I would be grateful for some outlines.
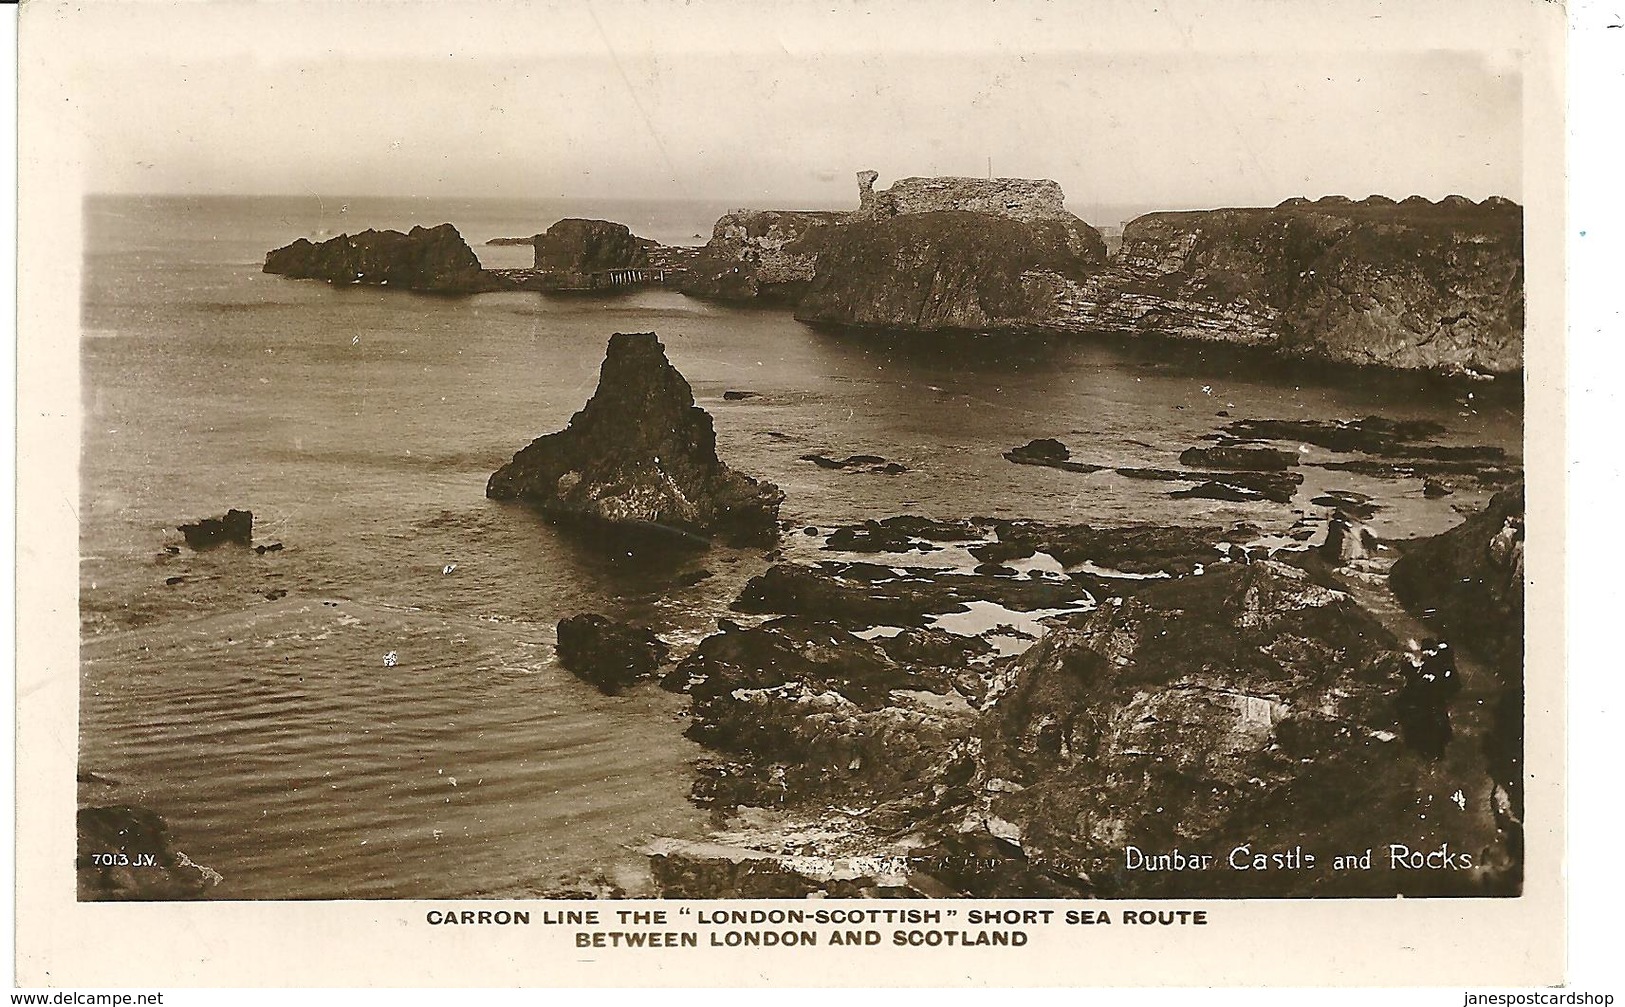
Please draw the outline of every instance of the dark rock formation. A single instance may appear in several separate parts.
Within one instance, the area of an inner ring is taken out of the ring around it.
[[[776,565],[747,583],[734,603],[735,610],[754,614],[783,613],[835,621],[854,628],[878,626],[924,626],[933,615],[968,611],[968,602],[989,601],[1017,611],[1063,608],[1088,600],[1087,583],[1070,579],[1042,580],[975,573],[944,576],[940,570],[895,568],[869,563],[829,562],[808,566],[786,563]]]
[[[1105,263],[1105,245],[1097,230],[1074,217],[1022,220],[962,210],[943,210],[857,220],[830,231],[817,260],[816,273],[796,309],[797,319],[839,325],[924,330],[1025,330],[1054,311],[1055,290],[1026,280],[1033,271],[1080,281]]]
[[[1399,420],[1378,416],[1370,416],[1360,419],[1340,420],[1238,419],[1222,428],[1229,438],[1253,440],[1270,440],[1315,445],[1339,453],[1358,452],[1387,456],[1411,456],[1419,442],[1445,433],[1445,428],[1435,422],[1423,420]]]
[[[795,303],[813,277],[818,257],[832,229],[852,216],[848,213],[835,211],[735,210],[717,219],[709,243],[689,261],[687,275],[680,281],[680,289],[688,295],[723,300],[766,300]]]
[[[1180,454],[1180,464],[1206,468],[1231,468],[1261,471],[1283,471],[1299,462],[1295,452],[1263,447],[1238,446],[1193,447]]]
[[[626,225],[608,221],[573,218],[558,221],[531,240],[535,249],[534,268],[539,271],[573,273],[644,266],[648,261],[645,240],[634,236]]]
[[[911,515],[901,515],[878,520],[871,520],[855,525],[841,526],[832,530],[825,543],[826,549],[860,553],[931,551],[939,547],[933,543],[976,541],[987,533],[971,521],[942,521]]]
[[[562,665],[606,694],[612,695],[656,671],[668,658],[667,645],[647,628],[620,623],[598,614],[581,614],[559,621],[557,628],[558,658]]]
[[[1049,467],[1086,474],[1103,470],[1107,466],[1070,461],[1070,450],[1064,443],[1052,438],[1039,438],[1031,441],[1026,445],[1012,449],[1004,453],[1005,458],[1013,463]]]
[[[80,901],[149,901],[195,899],[221,878],[212,870],[196,864],[172,846],[166,821],[148,808],[122,806],[80,807],[77,813],[77,890]]]
[[[821,468],[839,470],[852,470],[890,475],[902,474],[907,471],[906,466],[896,462],[890,462],[883,457],[869,454],[851,455],[843,459],[838,459],[819,453],[811,453],[800,456],[800,460],[812,462]]]
[[[188,546],[198,552],[227,544],[251,546],[253,533],[253,513],[248,510],[230,509],[223,516],[203,519],[196,522],[179,524],[178,529],[183,535]]]
[[[481,268],[479,260],[455,228],[449,223],[430,228],[415,226],[408,232],[368,230],[355,235],[342,235],[317,244],[303,238],[267,254],[263,272],[297,278],[322,279],[336,285],[365,284],[436,293],[460,294],[502,289],[508,284]]]
[[[493,475],[486,486],[489,498],[529,501],[550,516],[641,527],[707,537],[716,534],[733,541],[758,542],[777,538],[777,510],[784,497],[777,487],[734,472],[717,458],[711,416],[695,405],[690,385],[665,357],[664,348],[653,333],[612,335],[595,394],[562,431],[536,439]]]
[[[948,753],[965,742],[973,711],[945,675],[934,669],[916,669],[894,660],[878,643],[860,639],[834,623],[790,616],[750,629],[731,627],[708,638],[666,678],[665,686],[694,696],[691,737],[732,759],[728,772],[715,777],[702,789],[709,799],[724,806],[742,803],[764,806],[793,804],[834,794],[881,793],[928,788],[930,779],[948,772]]]
[[[1471,806],[1462,814],[1417,816],[1434,786],[1419,758],[1397,740],[1396,698],[1402,682],[1392,636],[1345,595],[1290,566],[1264,561],[1153,584],[1056,629],[994,681],[995,702],[985,716],[978,778],[988,821],[1017,846],[1020,858],[1087,877],[1098,893],[1126,897],[1505,894],[1516,879],[1508,874],[1490,810]],[[1335,871],[1320,858],[1332,851],[1368,849],[1373,837],[1392,835],[1416,849],[1450,848],[1473,857],[1474,869],[1446,871]],[[1249,854],[1303,850],[1317,855],[1315,870],[1233,871],[1226,860],[1241,843],[1251,843]],[[1135,870],[1125,855],[1129,845],[1149,852],[1215,856],[1211,870]]]
[[[1459,372],[1507,373],[1521,369],[1523,349],[1522,211],[1506,201],[1385,204],[1328,199],[1279,207],[1148,214],[1128,223],[1112,268],[1084,278],[1058,277],[1056,327],[1084,331],[1109,331],[1261,345],[1286,355],[1354,364]]]

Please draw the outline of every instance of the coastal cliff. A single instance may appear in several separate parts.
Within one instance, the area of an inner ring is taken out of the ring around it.
[[[376,285],[435,293],[461,294],[503,289],[507,284],[483,269],[477,257],[454,226],[448,223],[429,228],[415,225],[410,232],[367,230],[354,235],[342,235],[316,244],[304,237],[268,253],[262,271],[297,279],[320,279],[336,285]]]
[[[1457,372],[1506,373],[1521,370],[1523,355],[1522,210],[1514,203],[1493,198],[1477,204],[1456,196],[1434,203],[1414,197],[1399,203],[1377,196],[1358,203],[1330,196],[1317,201],[1291,200],[1277,207],[1147,214],[1128,223],[1110,268],[1083,279],[1056,275],[1041,280],[1054,294],[1055,311],[1036,325],[1068,331],[1103,331],[1264,346],[1282,355],[1352,364]]]
[[[687,295],[722,300],[767,300],[795,303],[813,277],[819,255],[832,229],[852,217],[848,212],[829,211],[738,210],[723,215],[715,224],[710,241],[688,262],[688,274],[679,287]]]
[[[928,210],[858,220],[838,228],[827,238],[814,276],[795,311],[799,320],[847,325],[922,330],[1023,328],[1055,309],[1053,292],[1024,279],[1034,270],[1080,283],[1105,263],[1105,244],[1096,230],[1072,216],[1028,220],[964,210]]]
[[[1515,202],[1493,197],[1483,201],[1331,197],[1289,200],[1276,207],[1153,213],[1131,220],[1111,257],[1099,232],[1064,209],[1064,193],[1052,180],[907,177],[886,190],[874,190],[875,172],[859,173],[860,207],[855,213],[818,215],[739,211],[720,220],[694,293],[750,299],[766,293],[795,302],[798,320],[835,325],[913,331],[951,330],[1146,335],[1260,347],[1281,356],[1400,369],[1487,375],[1517,373],[1523,365],[1522,209]]]
[[[594,395],[562,431],[539,437],[488,479],[487,497],[528,501],[553,518],[704,538],[716,535],[738,542],[772,541],[777,535],[777,511],[783,495],[776,486],[735,472],[717,458],[711,416],[695,405],[691,386],[669,362],[655,333],[616,333],[611,336]]]

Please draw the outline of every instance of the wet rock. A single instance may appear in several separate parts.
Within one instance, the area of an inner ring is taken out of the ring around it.
[[[1067,568],[1089,563],[1105,569],[1143,575],[1192,572],[1199,565],[1215,561],[1219,556],[1214,546],[1228,534],[1220,526],[1190,527],[1144,524],[1109,527],[1097,527],[1083,524],[1057,525],[1028,521],[1001,522],[996,526],[997,542],[971,547],[971,554],[984,561],[997,562],[1028,558],[1039,552],[1047,553]]]
[[[664,348],[653,333],[616,334],[611,337],[596,392],[565,430],[536,439],[489,479],[487,497],[527,501],[552,517],[703,537],[718,535],[735,542],[770,542],[778,538],[777,511],[784,496],[775,485],[734,472],[717,458],[711,417],[694,403],[691,387],[665,357]]]
[[[744,390],[726,390],[723,394],[723,399],[727,401],[741,401],[760,397],[760,393]]]
[[[647,628],[618,622],[597,614],[579,614],[560,621],[557,628],[558,656],[562,665],[606,694],[612,695],[656,671],[668,659],[667,645]]]
[[[1432,479],[1427,479],[1424,483],[1423,494],[1425,498],[1432,499],[1440,498],[1454,493],[1454,487],[1444,481]]]
[[[1254,502],[1266,499],[1262,493],[1240,487],[1212,481],[1207,481],[1186,489],[1171,491],[1168,495],[1172,498],[1192,498],[1209,499],[1233,502]]]
[[[1186,450],[1180,456],[1181,464],[1194,467],[1211,468],[1227,468],[1260,471],[1283,471],[1297,464],[1299,456],[1294,452],[1262,447],[1238,446],[1218,446],[1209,448],[1194,447]]]
[[[248,510],[231,509],[219,517],[202,519],[192,523],[184,523],[178,526],[188,546],[196,551],[202,551],[229,544],[247,546],[251,544],[253,532],[253,513]]]
[[[166,578],[164,583],[168,586],[174,586],[182,584],[186,582],[186,578],[183,576],[172,576]]]
[[[194,862],[172,846],[168,825],[160,815],[147,808],[123,805],[104,807],[79,807],[77,814],[78,852],[77,865],[77,888],[80,901],[150,901],[196,899],[221,878],[219,874]]]
[[[1405,833],[1424,846],[1478,851],[1498,844],[1486,813],[1418,818],[1414,810],[1434,787],[1420,759],[1397,739],[1398,656],[1392,636],[1348,597],[1298,569],[1267,560],[1243,566],[1216,565],[1206,575],[1146,584],[1119,602],[1073,617],[1008,667],[996,682],[983,728],[979,772],[982,814],[1018,835],[1023,856],[1089,879],[1099,893],[1120,897],[1215,897],[1493,893],[1507,878],[1493,872],[1153,871],[1128,869],[1124,848],[1215,855],[1221,864],[1240,837],[1266,837],[1269,850],[1367,849],[1370,836]]]
[[[1104,470],[1107,466],[1070,461],[1070,450],[1061,442],[1052,438],[1040,438],[1004,453],[1005,459],[1018,464],[1038,465],[1086,474]]]
[[[1089,594],[1084,584],[1070,579],[1046,581],[919,569],[894,570],[869,564],[827,562],[812,566],[778,564],[748,582],[732,606],[738,611],[757,614],[776,613],[798,614],[835,621],[856,628],[879,626],[923,626],[934,615],[969,611],[967,602],[988,601],[1019,611],[1063,608],[1087,601]]]
[[[267,254],[263,272],[297,278],[321,279],[336,285],[362,284],[437,293],[460,294],[502,289],[508,284],[481,267],[478,258],[450,223],[431,228],[413,227],[410,232],[368,230],[355,235],[342,235],[318,244],[303,238]]]
[[[902,515],[835,528],[826,540],[825,549],[861,553],[903,553],[913,551],[933,551],[939,547],[935,543],[975,541],[985,533],[970,521],[941,521],[909,515]]]
[[[257,545],[254,547],[256,554],[263,555],[267,553],[283,551],[285,545],[280,542],[274,542],[272,543]]]
[[[900,463],[890,462],[881,456],[865,454],[852,455],[842,459],[836,459],[820,453],[808,453],[800,456],[800,460],[812,462],[822,468],[836,470],[854,470],[873,473],[892,475],[902,474],[908,470]]]
[[[1445,428],[1436,422],[1424,420],[1397,420],[1377,415],[1354,420],[1238,419],[1222,428],[1229,436],[1240,439],[1271,440],[1314,445],[1336,452],[1359,452],[1378,455],[1414,452],[1417,442],[1444,434]]]
[[[752,628],[733,627],[707,638],[665,678],[664,687],[692,694],[690,737],[731,758],[708,782],[707,795],[713,802],[762,806],[793,804],[828,795],[924,793],[947,768],[948,752],[963,741],[973,711],[940,670],[897,663],[877,643],[863,639],[830,622],[789,616]]]

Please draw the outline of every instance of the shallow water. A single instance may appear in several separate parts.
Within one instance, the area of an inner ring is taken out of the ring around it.
[[[81,573],[83,646],[82,767],[121,781],[98,801],[145,804],[169,818],[182,850],[223,874],[216,898],[305,898],[522,894],[595,873],[633,878],[651,835],[698,835],[704,822],[686,798],[696,747],[682,737],[681,700],[651,687],[605,698],[555,665],[553,625],[564,615],[590,610],[647,623],[682,647],[708,632],[746,578],[766,566],[762,553],[723,549],[620,561],[519,506],[484,499],[486,477],[531,438],[562,427],[592,392],[609,333],[655,330],[715,421],[724,459],[785,489],[785,519],[816,527],[893,514],[1018,516],[1057,521],[1205,523],[1245,519],[1283,530],[1327,488],[1364,491],[1385,504],[1372,526],[1386,536],[1442,531],[1478,493],[1424,501],[1420,484],[1309,469],[1293,507],[1169,499],[1171,484],[1008,464],[1001,452],[1038,436],[1060,437],[1081,461],[1165,467],[1232,416],[1432,418],[1450,427],[1446,442],[1520,449],[1521,413],[1515,399],[1422,387],[1411,379],[1260,366],[1255,357],[1093,340],[873,339],[814,331],[779,310],[721,306],[651,289],[602,300],[506,292],[453,300],[262,275],[263,252],[305,233],[454,221],[471,240],[540,231],[561,215],[610,216],[662,241],[706,233],[719,207],[684,204],[562,205],[353,200],[341,215],[326,201],[270,198],[191,200],[95,199],[87,205]],[[255,511],[257,541],[284,543],[280,553],[167,551],[178,523],[239,506]],[[799,457],[876,453],[909,469],[900,475],[822,469]],[[813,558],[820,539],[796,533],[784,545],[792,558]],[[517,251],[479,247],[492,265]],[[684,575],[704,568],[715,576],[683,587]],[[725,402],[731,388],[761,397]]]

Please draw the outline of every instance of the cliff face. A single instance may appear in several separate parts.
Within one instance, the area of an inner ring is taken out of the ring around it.
[[[963,210],[935,210],[873,217],[848,223],[829,234],[814,276],[796,310],[797,319],[835,324],[925,330],[1023,328],[1055,312],[1057,288],[1028,281],[1028,273],[1038,272],[1080,283],[1105,263],[1105,246],[1098,232],[1073,216],[1028,220]]]
[[[777,536],[777,509],[784,496],[775,486],[734,472],[717,458],[711,416],[695,405],[690,385],[667,360],[655,333],[615,333],[610,340],[596,392],[564,430],[534,440],[488,480],[487,497],[528,501],[554,517],[654,529],[704,537],[718,534],[735,541],[769,540]]]
[[[342,235],[317,244],[303,238],[267,253],[263,272],[296,278],[321,279],[336,285],[368,284],[439,293],[470,293],[504,288],[504,283],[481,268],[479,260],[456,229],[449,223],[430,228],[416,226],[409,232],[367,230],[355,235]]]
[[[1129,223],[1111,269],[1080,281],[1062,277],[1044,278],[1056,293],[1055,328],[1083,331],[1115,331],[1269,346],[1285,355],[1400,368],[1507,373],[1523,367],[1522,208],[1504,200],[1399,203],[1375,197],[1357,204],[1343,199],[1293,200],[1274,208],[1148,214]]]
[[[717,219],[709,243],[687,263],[688,274],[680,289],[693,296],[730,300],[761,299],[794,302],[813,278],[818,256],[832,228],[851,218],[849,213],[832,211],[735,210]]]

